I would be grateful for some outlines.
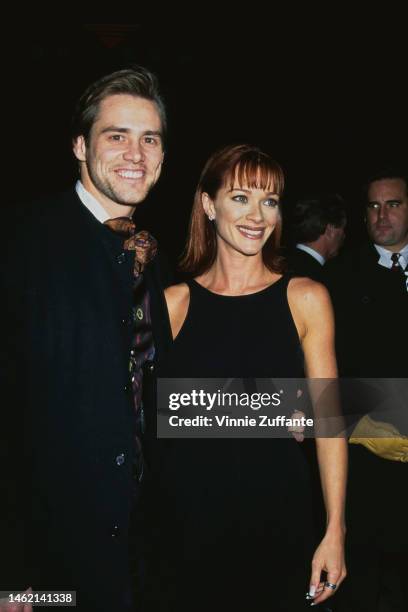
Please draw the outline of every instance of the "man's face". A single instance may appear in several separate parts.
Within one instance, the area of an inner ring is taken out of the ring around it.
[[[103,204],[120,204],[128,206],[134,206],[145,199],[149,191],[159,178],[163,159],[162,126],[156,105],[149,100],[129,95],[119,94],[107,97],[101,102],[98,115],[92,127],[87,143],[82,135],[74,142],[74,153],[81,162],[81,179],[85,188]]]
[[[401,250],[408,242],[408,201],[407,186],[404,180],[397,178],[390,178],[372,182],[369,187],[366,217],[367,228],[370,239],[376,244],[384,247],[394,252]]]

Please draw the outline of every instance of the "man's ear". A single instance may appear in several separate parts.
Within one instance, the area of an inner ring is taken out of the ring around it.
[[[208,193],[203,192],[201,196],[202,205],[206,214],[210,220],[214,220],[215,218],[215,208],[213,202],[208,194]]]
[[[86,145],[84,136],[80,135],[75,139],[73,141],[73,151],[76,158],[80,161],[85,162],[86,160]]]
[[[331,224],[327,224],[324,234],[329,238],[331,238],[333,235],[335,228],[335,226]]]

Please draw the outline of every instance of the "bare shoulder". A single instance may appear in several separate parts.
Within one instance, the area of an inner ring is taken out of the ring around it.
[[[188,285],[185,282],[168,287],[164,292],[169,315],[173,338],[177,336],[182,326],[186,316],[189,304],[190,294]]]
[[[331,305],[331,302],[329,292],[323,284],[306,277],[297,277],[290,280],[288,287],[288,299],[291,304],[300,308],[311,308],[326,307]]]
[[[187,283],[180,283],[180,284],[169,286],[164,292],[165,297],[168,309],[171,316],[181,310],[181,311],[185,310],[188,305],[189,301],[189,288]]]
[[[300,277],[291,279],[288,286],[288,302],[299,336],[302,341],[310,330],[323,330],[333,326],[333,317],[331,301],[329,293],[324,285],[305,277]]]
[[[165,296],[168,306],[176,304],[182,302],[189,297],[189,288],[187,283],[180,283],[180,284],[169,286],[171,287],[166,288],[164,292]]]

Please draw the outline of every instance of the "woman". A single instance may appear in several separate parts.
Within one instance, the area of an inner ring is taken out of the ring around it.
[[[215,439],[165,440],[158,487],[161,518],[156,523],[156,536],[161,544],[159,567],[155,568],[161,582],[157,588],[169,609],[290,610],[304,609],[306,589],[318,604],[332,595],[345,576],[343,549],[344,533],[344,496],[346,472],[346,444],[344,439],[317,439],[316,443],[327,516],[327,530],[313,556],[311,576],[309,570],[313,546],[310,489],[307,470],[298,442],[293,439]],[[306,278],[291,278],[283,273],[283,263],[277,254],[281,229],[280,200],[284,184],[283,173],[278,164],[253,146],[228,146],[212,156],[203,170],[195,196],[187,247],[181,266],[194,280],[168,288],[165,293],[174,342],[170,354],[159,371],[162,377],[198,378],[251,377],[296,377],[333,378],[337,374],[333,343],[333,320],[330,300],[325,287]]]

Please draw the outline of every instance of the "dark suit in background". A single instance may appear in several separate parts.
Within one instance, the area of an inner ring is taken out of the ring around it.
[[[325,283],[325,275],[324,266],[319,263],[312,255],[298,248],[294,248],[288,255],[288,269],[296,276],[302,276],[310,278],[318,282]]]
[[[406,564],[408,545],[408,534],[406,504],[406,494],[408,479],[408,465],[380,457],[372,453],[363,446],[351,444],[349,448],[350,454],[350,465],[347,502],[347,513],[348,577],[338,595],[338,609],[345,612],[363,612],[384,609],[379,602],[380,585],[384,592],[396,589],[399,598],[392,609],[401,610],[408,573]],[[403,275],[378,264],[379,256],[374,246],[368,243],[336,259],[330,268],[329,285],[335,309],[338,363],[340,374],[345,377],[387,378],[408,377],[407,349],[408,345],[408,294]],[[404,435],[408,432],[401,429],[401,423],[395,423]]]
[[[407,377],[408,370],[406,349],[408,345],[408,327],[407,323],[408,299],[404,276],[378,264],[379,256],[373,244],[366,243],[358,249],[351,251],[334,261],[330,269],[330,277],[329,286],[334,303],[337,328],[337,351],[340,370],[343,376],[388,377]]]

